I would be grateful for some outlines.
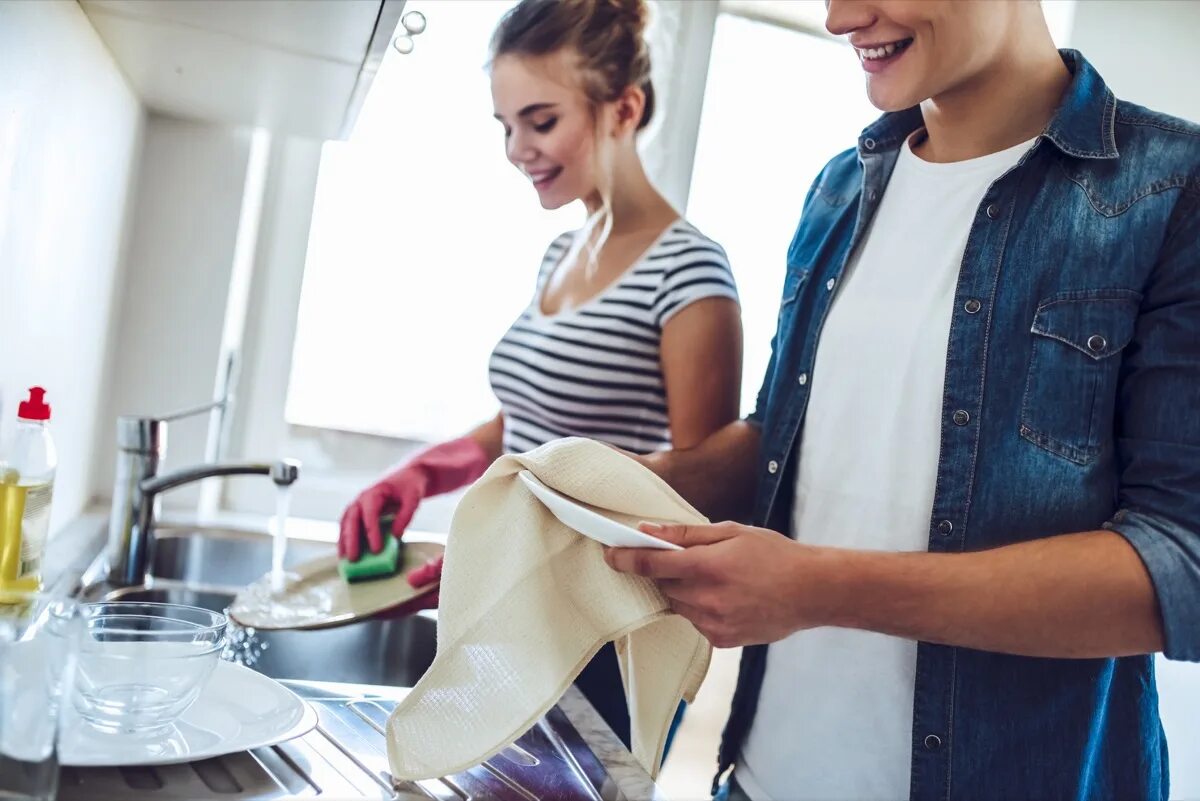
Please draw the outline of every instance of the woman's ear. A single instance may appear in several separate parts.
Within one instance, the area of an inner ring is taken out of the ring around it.
[[[642,118],[646,100],[645,94],[640,87],[630,86],[625,89],[612,103],[615,115],[614,135],[619,137],[637,130]]]

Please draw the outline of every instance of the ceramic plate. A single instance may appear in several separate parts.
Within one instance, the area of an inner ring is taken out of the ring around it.
[[[60,763],[69,766],[116,766],[172,764],[205,759],[281,743],[306,734],[317,725],[317,714],[308,704],[274,680],[243,666],[220,660],[196,701],[166,733],[147,738],[101,732],[79,719],[72,704],[65,704],[64,733],[59,755]]]
[[[286,584],[281,592],[273,592],[268,574],[239,592],[228,613],[238,624],[263,630],[318,629],[346,625],[382,612],[395,610],[436,589],[437,583],[413,589],[404,578],[408,572],[443,554],[444,546],[437,542],[405,537],[402,541],[403,568],[392,576],[348,584],[341,577],[337,569],[338,559],[334,553],[288,569]]]
[[[536,497],[565,525],[590,538],[609,546],[635,548],[651,548],[673,550],[683,550],[680,546],[652,536],[610,519],[588,507],[548,487],[529,471],[524,470],[517,475]]]

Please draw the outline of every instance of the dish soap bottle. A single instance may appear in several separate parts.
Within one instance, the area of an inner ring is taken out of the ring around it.
[[[45,401],[45,390],[39,386],[29,389],[29,398],[19,405],[16,428],[0,454],[0,587],[15,589],[37,589],[40,585],[41,562],[48,532],[52,494],[57,458],[49,427],[51,408]]]

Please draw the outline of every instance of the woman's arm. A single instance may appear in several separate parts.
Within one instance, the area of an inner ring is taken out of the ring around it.
[[[410,522],[420,502],[425,498],[452,491],[475,481],[502,452],[503,420],[501,413],[494,418],[470,431],[465,436],[427,448],[362,491],[349,505],[342,515],[339,539],[339,556],[355,561],[359,558],[364,537],[371,552],[376,554],[382,549],[385,535],[389,533],[400,538]],[[395,514],[391,532],[381,531],[380,520],[384,513]]]
[[[661,361],[673,447],[677,449],[692,448],[737,418],[739,410],[742,360],[742,331],[739,306],[734,300],[724,297],[713,297],[696,301],[674,315],[663,327],[661,339]]]
[[[490,463],[503,454],[503,442],[504,420],[502,412],[498,412],[495,416],[468,432],[467,436],[476,441],[487,455]]]

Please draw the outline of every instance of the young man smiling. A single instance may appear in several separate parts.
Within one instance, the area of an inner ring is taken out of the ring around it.
[[[858,799],[1168,798],[1167,751],[1159,719],[1151,653],[1200,661],[1200,127],[1118,100],[1080,53],[1055,49],[1036,0],[831,0],[826,27],[857,47],[872,102],[886,113],[822,171],[810,190],[790,249],[773,355],[754,414],[689,450],[667,452],[644,460],[712,517],[739,516],[752,506],[755,524],[644,530],[688,546],[683,552],[610,550],[612,567],[655,578],[674,606],[718,646],[748,645],[719,758],[725,793],[758,801]]]

